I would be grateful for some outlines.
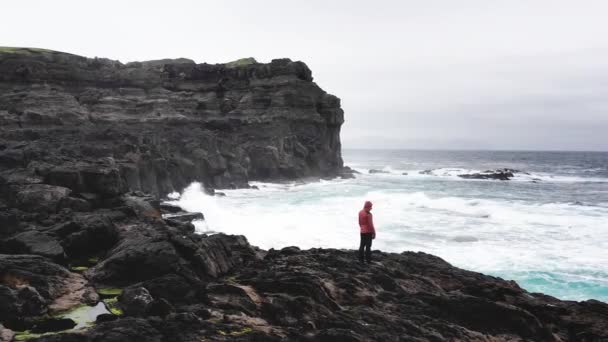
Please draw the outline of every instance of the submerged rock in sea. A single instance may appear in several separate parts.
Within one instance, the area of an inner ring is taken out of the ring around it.
[[[514,175],[518,173],[522,173],[521,171],[512,169],[504,168],[506,169],[489,170],[483,171],[485,172],[466,174],[459,174],[458,177],[469,179],[481,179],[502,180],[509,180],[514,177]]]

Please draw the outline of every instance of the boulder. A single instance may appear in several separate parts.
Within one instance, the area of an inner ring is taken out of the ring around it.
[[[14,201],[15,206],[24,211],[37,212],[44,212],[53,213],[58,211],[63,200],[67,199],[71,193],[70,189],[58,186],[54,186],[46,184],[30,184],[32,185],[20,186],[15,190]]]
[[[159,342],[163,341],[163,337],[159,331],[150,324],[147,320],[140,318],[125,318],[101,323],[92,328],[90,332],[88,332],[89,341],[102,342],[123,342],[127,341],[132,342]]]
[[[63,248],[57,240],[47,234],[34,230],[30,230],[16,235],[3,243],[3,248],[6,252],[18,254],[34,254],[43,256],[58,261],[62,261],[65,257],[65,253]]]
[[[92,290],[81,275],[75,274],[43,257],[35,255],[8,255],[0,254],[0,303],[7,303],[10,310],[0,310],[0,321],[13,321],[18,318],[23,319],[29,317],[42,315],[46,313],[69,309],[75,306],[95,301]]]
[[[182,211],[184,210],[180,207],[176,205],[165,203],[161,203],[160,205],[160,209],[163,214],[172,213],[177,213]]]
[[[135,214],[141,218],[161,218],[161,214],[160,203],[155,197],[147,195],[139,194],[128,194],[122,196],[122,200],[126,206],[132,209]]]
[[[199,293],[203,285],[187,280],[182,276],[171,273],[146,281],[140,284],[148,290],[153,297],[157,299],[164,299],[172,303],[187,303],[194,300]]]
[[[244,236],[236,236],[221,234],[217,234],[203,238],[197,239],[175,235],[172,236],[171,240],[175,246],[197,269],[203,277],[212,278],[225,274],[237,267],[259,260],[260,256],[253,247],[249,244]]]
[[[102,214],[93,213],[89,214],[81,214],[75,215],[72,221],[63,223],[54,227],[51,231],[62,237],[62,243],[67,253],[71,257],[75,257],[92,256],[101,251],[105,251],[114,245],[118,240],[118,230],[109,216]]]
[[[180,212],[182,213],[169,214],[165,215],[165,219],[169,221],[175,221],[185,223],[189,223],[196,220],[203,220],[205,219],[203,214],[199,212],[194,213],[184,212]]]
[[[49,318],[35,323],[31,330],[32,333],[40,333],[53,332],[71,329],[75,327],[76,323],[72,319],[66,318]]]
[[[139,226],[133,227],[131,231],[118,242],[116,246],[109,251],[107,258],[103,260],[89,271],[92,275],[93,279],[99,282],[129,282],[140,281],[150,279],[174,272],[174,270],[180,269],[180,257],[171,242],[169,241],[164,233],[154,232],[154,228],[148,224],[140,224]]]
[[[154,299],[150,294],[146,288],[142,287],[130,287],[125,289],[119,297],[120,306],[123,310],[126,315],[133,316],[140,316],[145,314],[148,310]]]

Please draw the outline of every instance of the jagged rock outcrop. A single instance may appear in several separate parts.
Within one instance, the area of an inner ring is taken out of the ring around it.
[[[46,211],[61,206],[86,205],[67,200],[71,190],[77,199],[89,193],[108,198],[129,190],[140,190],[160,195],[183,188],[196,179],[212,188],[243,187],[251,179],[289,179],[314,176],[321,177],[339,175],[342,167],[339,131],[344,118],[339,99],[325,92],[312,81],[311,72],[305,64],[287,59],[277,59],[265,65],[251,59],[225,64],[198,64],[186,59],[123,63],[102,58],[87,58],[60,52],[37,49],[0,48],[0,171],[13,170],[0,176],[0,185],[15,196],[10,199],[20,206],[39,205]],[[39,204],[28,202],[31,191],[45,191],[49,200]],[[28,184],[28,189],[13,189],[10,184]]]

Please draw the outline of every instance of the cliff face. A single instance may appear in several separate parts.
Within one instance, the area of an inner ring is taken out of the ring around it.
[[[249,180],[280,179],[335,176],[342,168],[339,136],[343,115],[338,98],[325,92],[312,81],[311,71],[304,63],[282,58],[263,65],[250,58],[219,65],[198,64],[186,59],[125,63],[104,59],[92,59],[48,50],[0,48],[0,170],[12,170],[24,177],[40,177],[44,183],[66,187],[80,193],[98,193],[102,187],[113,196],[128,188],[162,195],[182,188],[196,179],[211,188],[244,187]]]

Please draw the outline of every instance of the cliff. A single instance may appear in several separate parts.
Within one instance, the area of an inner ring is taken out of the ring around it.
[[[303,63],[280,58],[264,65],[250,58],[224,64],[197,64],[187,59],[166,60],[126,63],[100,58],[92,59],[65,53],[39,49],[0,48],[0,170],[21,169],[25,174],[39,176],[48,184],[66,187],[82,193],[94,193],[106,186],[95,180],[100,170],[105,181],[114,183],[106,191],[114,195],[126,189],[144,191],[160,195],[181,189],[197,179],[210,188],[245,187],[249,180],[282,179],[337,176],[342,168],[339,134],[344,115],[338,98],[325,92],[314,83],[309,68]]]
[[[126,64],[35,49],[2,49],[0,53],[0,263],[0,341],[80,342],[245,341],[598,341],[608,340],[608,304],[597,301],[571,302],[523,290],[514,282],[460,269],[430,254],[406,252],[400,254],[375,252],[373,265],[358,264],[354,251],[327,249],[300,250],[296,247],[265,251],[250,245],[244,236],[194,234],[193,219],[204,219],[201,213],[182,213],[179,208],[159,203],[157,195],[180,188],[192,180],[201,180],[211,187],[244,186],[249,179],[273,179],[337,175],[341,170],[339,132],[342,116],[338,99],[321,91],[311,80],[310,72],[303,63],[280,60],[264,65],[248,59],[223,65],[195,64],[187,59]]]

